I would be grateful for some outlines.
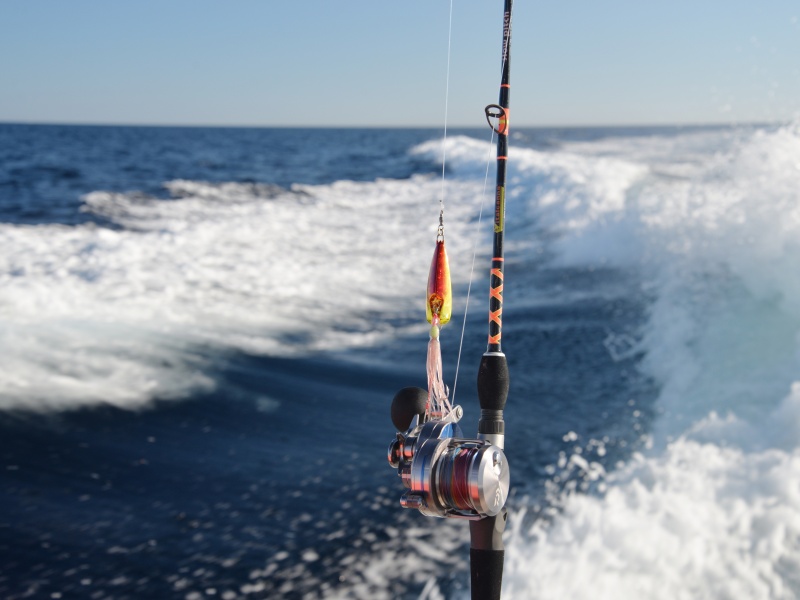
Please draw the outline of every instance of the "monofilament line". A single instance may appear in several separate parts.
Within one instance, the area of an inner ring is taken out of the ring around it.
[[[449,97],[450,66],[451,56],[452,28],[453,4],[453,0],[450,0],[449,13],[448,38],[447,60],[446,73],[445,107],[444,114],[444,129],[442,145],[442,180],[440,200],[439,235],[443,234],[443,219],[444,211],[445,189],[446,150]]]
[[[489,146],[489,150],[486,162],[485,176],[478,218],[474,235],[472,260],[470,273],[468,281],[468,287],[463,320],[453,387],[453,391],[451,399],[451,405],[455,406],[455,401],[459,369],[463,345],[471,291],[471,286],[473,278],[478,245],[480,238],[480,233],[483,209],[487,195],[488,177],[492,159],[492,155],[494,143],[494,131],[492,128]]]

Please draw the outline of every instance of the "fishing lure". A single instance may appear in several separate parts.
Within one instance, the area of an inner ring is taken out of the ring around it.
[[[436,244],[430,268],[427,288],[426,307],[427,320],[431,324],[427,358],[428,396],[425,414],[427,419],[443,419],[450,413],[451,407],[448,397],[448,390],[443,381],[441,350],[439,340],[441,327],[449,322],[452,314],[452,290],[448,257],[445,248],[444,236],[440,234],[437,238]]]
[[[443,237],[438,237],[432,260],[428,280],[427,291],[426,314],[428,322],[435,326],[443,326],[449,322],[452,312],[452,291],[448,258]]]

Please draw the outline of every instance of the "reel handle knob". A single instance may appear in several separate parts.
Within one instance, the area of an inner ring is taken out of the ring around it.
[[[402,389],[394,396],[391,406],[391,420],[398,432],[404,432],[408,430],[415,416],[425,414],[425,409],[428,399],[428,392],[418,387],[407,387]]]

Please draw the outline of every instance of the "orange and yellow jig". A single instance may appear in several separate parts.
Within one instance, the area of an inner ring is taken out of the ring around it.
[[[449,263],[445,247],[444,237],[441,231],[437,238],[436,245],[429,273],[426,300],[426,312],[427,320],[431,325],[427,356],[428,398],[426,406],[426,419],[443,419],[450,413],[451,407],[448,397],[449,391],[443,380],[441,350],[439,340],[440,328],[449,322],[452,314],[452,292]]]
[[[443,326],[449,322],[452,312],[452,291],[448,258],[445,247],[444,238],[437,239],[436,246],[430,268],[427,289],[426,315],[428,322],[435,326]]]

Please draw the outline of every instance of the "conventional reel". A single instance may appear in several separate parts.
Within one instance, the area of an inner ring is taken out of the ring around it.
[[[396,468],[407,490],[399,501],[404,508],[414,508],[428,516],[461,518],[476,520],[497,515],[503,509],[508,495],[510,479],[508,464],[502,448],[486,439],[465,439],[458,423],[463,414],[461,407],[456,405],[445,418],[425,420],[426,391],[413,386],[399,391],[392,402],[392,420],[398,432],[388,451],[388,460],[391,466]]]

